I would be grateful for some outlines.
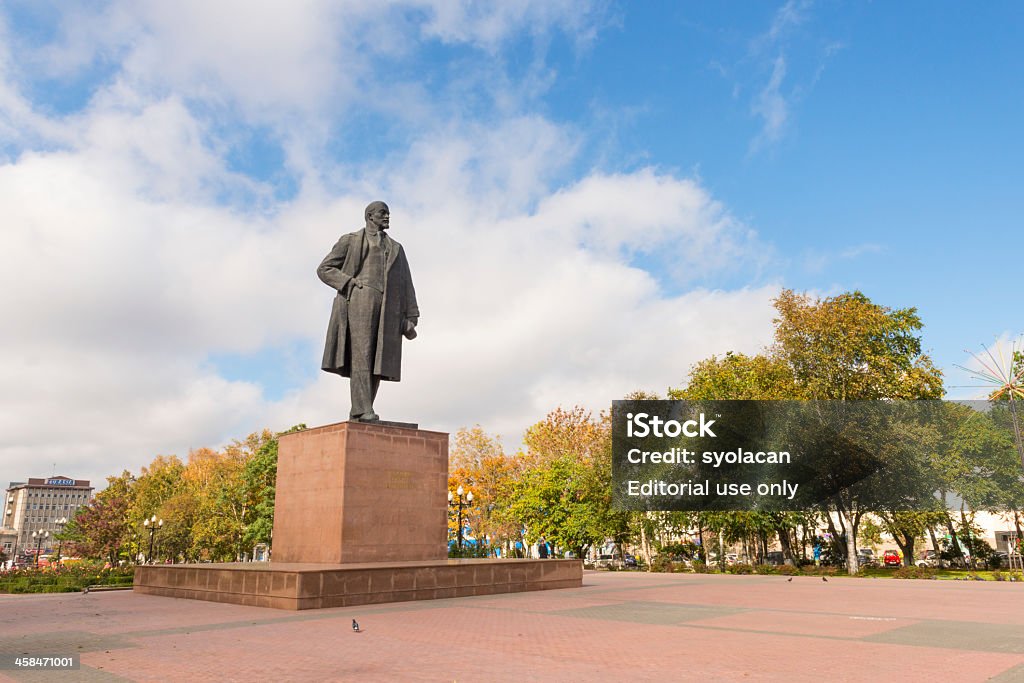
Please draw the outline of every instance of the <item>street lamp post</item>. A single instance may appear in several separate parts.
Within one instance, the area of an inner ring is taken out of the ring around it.
[[[472,492],[465,492],[461,484],[456,491],[458,512],[457,546],[461,552],[463,545],[462,532],[463,526],[463,506],[472,502],[473,498]],[[455,497],[450,490],[447,497],[450,505]],[[465,503],[463,500],[465,496]]]
[[[58,533],[62,536],[59,540],[58,550],[56,558],[56,563],[59,564],[61,559],[62,553],[62,549],[63,539],[62,535],[64,528],[68,521],[67,517],[62,517],[54,521],[60,526],[60,530]]]
[[[162,528],[164,521],[160,519],[154,514],[151,518],[144,521],[144,527],[148,527],[150,534],[150,539],[149,552],[147,556],[147,563],[152,564],[154,537],[158,528]]]
[[[16,566],[18,547],[21,535],[20,529],[15,535],[14,546],[9,565],[12,568]],[[10,518],[13,512],[12,508],[8,507],[6,511],[5,526],[11,526],[11,520]],[[8,505],[10,505],[13,497],[8,497]]]
[[[49,532],[41,529],[38,531],[32,533],[32,536],[36,541],[37,546],[35,556],[35,567],[38,567],[41,547],[43,540],[49,537]]]

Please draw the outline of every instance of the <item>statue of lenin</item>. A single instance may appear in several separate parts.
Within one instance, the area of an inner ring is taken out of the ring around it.
[[[389,208],[384,202],[374,201],[365,208],[365,228],[342,236],[317,269],[318,278],[336,291],[327,334],[322,370],[350,378],[351,404],[350,419],[365,422],[375,422],[380,419],[372,407],[381,380],[400,381],[402,338],[415,339],[419,312],[408,263],[402,246],[386,234],[389,224]]]

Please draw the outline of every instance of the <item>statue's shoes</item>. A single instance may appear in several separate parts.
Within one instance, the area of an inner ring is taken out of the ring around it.
[[[355,419],[360,422],[379,422],[380,420],[379,416],[375,413],[371,412],[371,413],[364,414]]]

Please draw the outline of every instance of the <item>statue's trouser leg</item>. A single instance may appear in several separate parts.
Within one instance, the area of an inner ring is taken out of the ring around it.
[[[376,343],[381,310],[382,294],[367,287],[355,289],[349,301],[349,311],[348,326],[351,345],[351,374],[350,379],[351,405],[350,418],[355,419],[373,413],[373,403],[380,380],[372,375]]]

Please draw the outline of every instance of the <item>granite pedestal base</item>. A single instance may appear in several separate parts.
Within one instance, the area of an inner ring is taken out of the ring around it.
[[[578,587],[582,586],[582,562],[578,560],[534,560],[450,559],[397,562],[354,563],[329,565],[308,563],[263,563],[195,564],[141,566],[136,569],[134,591],[145,594],[295,610],[362,605],[413,600],[423,600]]]
[[[340,564],[354,562],[383,562],[445,559],[447,555],[447,522],[448,434],[375,423],[343,422],[279,436],[279,446],[272,556],[274,562]]]

